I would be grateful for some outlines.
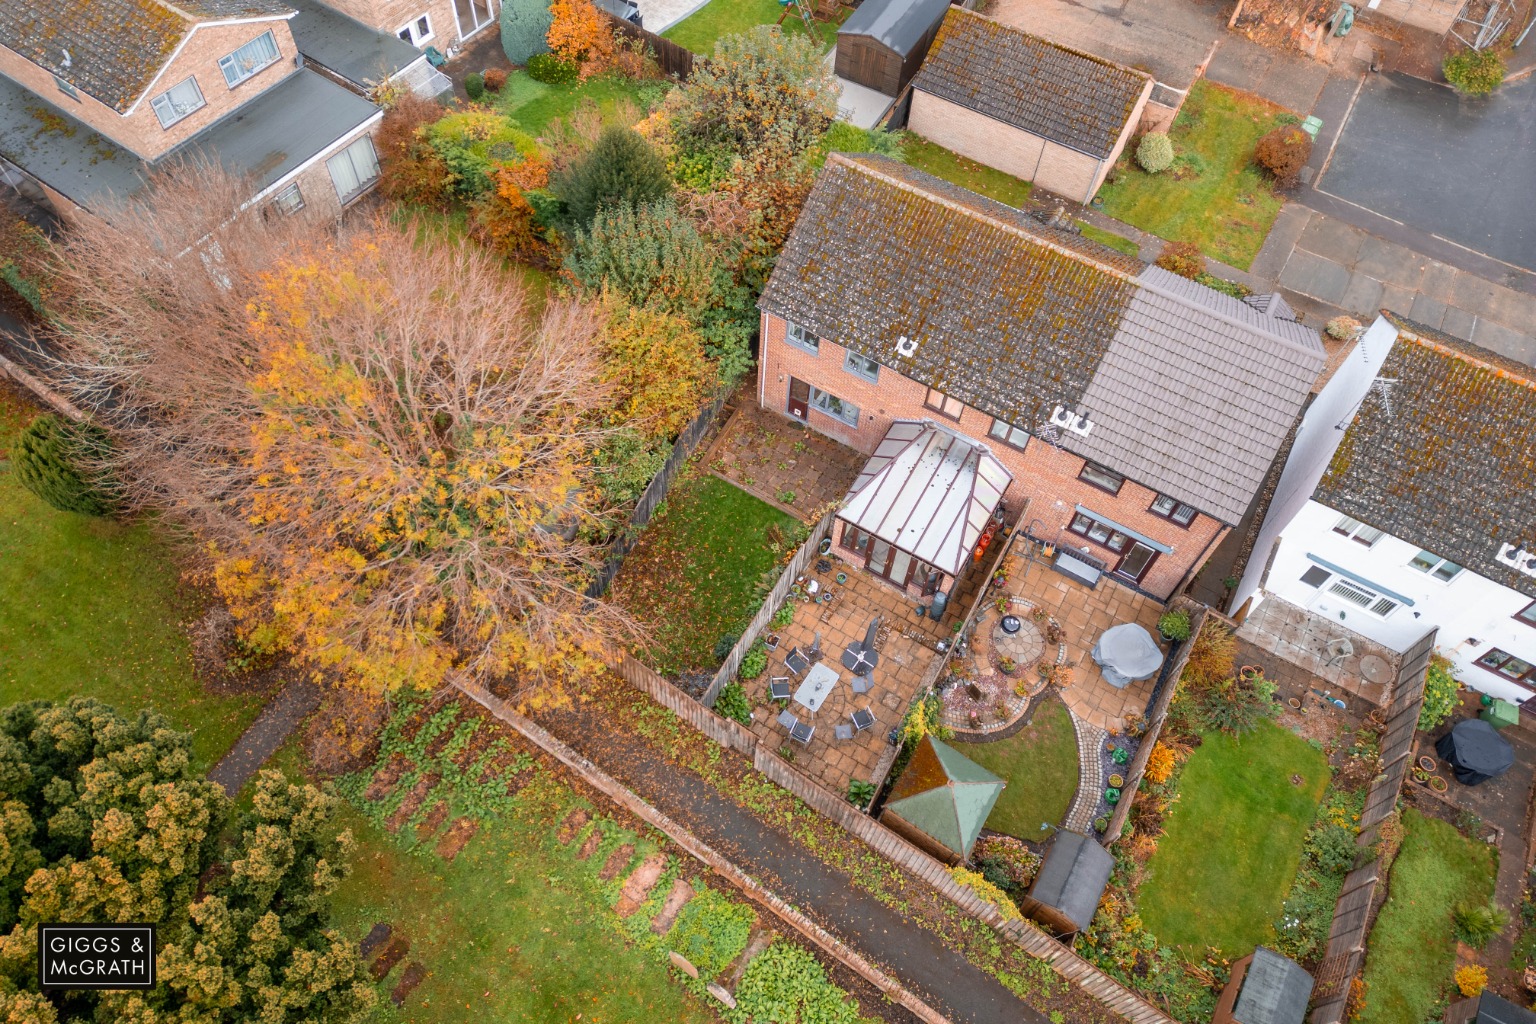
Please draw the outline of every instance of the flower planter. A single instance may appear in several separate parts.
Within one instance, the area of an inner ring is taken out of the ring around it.
[[[824,538],[819,543],[818,549],[820,553],[824,555],[829,553],[832,546],[832,542],[831,538]]]
[[[1121,795],[1121,790],[1117,788],[1112,787],[1105,790],[1104,795],[1105,802],[1112,806],[1117,805]]]
[[[1438,766],[1435,759],[1426,755],[1418,757],[1418,766],[1426,772],[1432,773],[1436,771]]]
[[[1292,697],[1288,699],[1287,704],[1293,710],[1301,710],[1302,706],[1300,699]]]
[[[1110,787],[1118,790],[1124,786],[1124,780],[1122,776],[1118,774],[1113,774],[1109,776],[1108,782]]]
[[[847,573],[840,571],[835,575],[836,582],[840,585],[846,584],[848,579]]]
[[[1445,793],[1448,789],[1448,784],[1444,778],[1437,775],[1432,775],[1429,779],[1428,786],[1437,793]]]
[[[1111,758],[1114,763],[1118,765],[1126,765],[1130,759],[1128,748],[1122,747],[1115,747],[1111,753]]]
[[[781,638],[777,634],[773,634],[764,639],[764,645],[766,649],[772,651],[777,650]]]

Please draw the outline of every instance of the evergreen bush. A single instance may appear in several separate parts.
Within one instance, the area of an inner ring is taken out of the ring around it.
[[[1174,149],[1168,134],[1161,132],[1149,132],[1143,136],[1136,150],[1136,160],[1143,170],[1150,174],[1156,174],[1168,170],[1174,159]]]
[[[552,20],[549,0],[503,0],[500,13],[500,37],[504,53],[514,65],[527,65],[533,56],[548,52],[547,36]]]
[[[94,426],[77,424],[47,413],[37,418],[24,430],[11,450],[12,465],[18,480],[47,504],[61,511],[99,516],[110,515],[116,508],[111,483],[86,465],[87,460],[104,455],[109,445],[105,433]]]
[[[472,72],[465,76],[464,86],[468,97],[472,102],[477,102],[482,99],[485,93],[485,85],[483,76],[477,72]]]
[[[590,224],[600,208],[614,204],[637,205],[663,199],[671,193],[672,181],[665,162],[646,140],[631,129],[615,125],[605,129],[592,150],[552,183],[554,190],[565,203],[568,219],[580,228]]]
[[[1490,50],[1477,51],[1466,50],[1445,58],[1442,67],[1443,76],[1459,93],[1469,96],[1485,96],[1502,84],[1506,73],[1506,67],[1501,56]]]
[[[1495,904],[1475,904],[1463,903],[1454,909],[1454,930],[1458,940],[1479,949],[1484,947],[1505,928],[1509,921],[1509,914]]]
[[[574,83],[579,76],[580,67],[577,63],[563,59],[552,53],[541,53],[531,56],[528,60],[526,69],[529,77],[539,82],[554,85],[564,85]]]

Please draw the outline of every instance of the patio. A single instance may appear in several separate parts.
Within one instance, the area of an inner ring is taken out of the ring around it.
[[[1295,668],[1291,687],[1304,693],[1310,686],[1322,685],[1326,689],[1338,688],[1379,707],[1389,702],[1400,659],[1398,653],[1317,614],[1270,595],[1250,614],[1237,631],[1237,638]],[[1283,666],[1268,664],[1265,674],[1284,684],[1286,672]]]

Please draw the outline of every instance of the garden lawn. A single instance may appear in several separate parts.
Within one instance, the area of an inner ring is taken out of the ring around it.
[[[918,136],[908,134],[902,144],[903,157],[908,164],[935,176],[1013,207],[1021,207],[1029,197],[1033,187],[1031,183],[962,156]]]
[[[4,459],[10,444],[36,411],[0,384],[0,610],[0,704],[39,698],[60,700],[76,694],[102,699],[129,715],[150,707],[166,715],[176,727],[191,732],[196,767],[206,771],[227,751],[260,710],[264,699],[256,695],[218,696],[205,693],[194,674],[191,650],[182,626],[200,612],[179,582],[176,555],[146,520],[129,524],[53,510],[20,485]]]
[[[645,104],[640,97],[643,90],[660,88],[661,83],[639,81],[614,74],[599,75],[585,81],[562,85],[552,85],[535,81],[523,71],[512,72],[499,94],[491,94],[497,107],[533,136],[540,136],[554,119],[568,117],[585,98],[597,104],[605,125],[623,122],[626,128],[645,115]],[[635,118],[621,117],[621,107],[626,99],[633,105]]]
[[[649,624],[645,646],[651,666],[668,675],[694,669],[711,669],[719,663],[712,652],[721,635],[742,630],[758,607],[756,586],[806,534],[800,522],[714,475],[704,473],[675,480],[670,496],[628,556],[614,586],[615,599]]]
[[[1203,79],[1195,84],[1170,133],[1176,155],[1174,168],[1151,176],[1135,163],[1133,147],[1128,146],[1115,171],[1114,180],[1100,190],[1104,213],[1168,240],[1195,243],[1205,255],[1247,271],[1283,204],[1266,173],[1251,162],[1258,139],[1279,124],[1283,109],[1252,95],[1221,87]]]
[[[1039,840],[1049,835],[1051,830],[1041,828],[1042,823],[1058,827],[1071,806],[1079,782],[1079,761],[1074,727],[1066,707],[1057,699],[1045,702],[1028,726],[1009,739],[987,743],[957,743],[955,749],[1008,782],[986,822],[989,829],[1029,840]]]
[[[1162,941],[1198,955],[1209,945],[1232,957],[1248,954],[1257,945],[1272,941],[1273,927],[1298,868],[1304,838],[1330,775],[1325,756],[1300,737],[1267,720],[1241,737],[1210,733],[1187,760],[1164,835],[1148,863],[1148,877],[1138,891],[1137,904],[1146,927]],[[1292,784],[1292,775],[1301,775],[1301,785]]]
[[[1363,978],[1367,987],[1365,1004],[1357,1020],[1362,1024],[1393,1024],[1426,1020],[1444,1005],[1438,1001],[1449,985],[1457,959],[1452,912],[1461,902],[1485,903],[1492,897],[1496,868],[1494,853],[1487,845],[1472,842],[1447,823],[1408,809],[1403,813],[1404,840],[1390,873],[1389,894],[1370,935]]]
[[[777,0],[714,0],[660,34],[698,55],[707,57],[713,55],[715,42],[725,36],[746,32],[757,26],[776,23],[784,9]],[[829,50],[835,44],[838,24],[812,20],[823,51]],[[783,22],[783,30],[792,34],[806,34],[806,25],[797,12],[792,9]],[[846,8],[840,8],[840,19],[846,16]],[[815,7],[811,0],[806,0],[809,6]]]
[[[1135,257],[1139,256],[1139,247],[1136,242],[1121,236],[1086,223],[1080,223],[1079,226],[1082,236],[1127,255]]]

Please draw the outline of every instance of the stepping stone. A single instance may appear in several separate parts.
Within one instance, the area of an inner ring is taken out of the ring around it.
[[[410,946],[409,940],[397,935],[389,943],[370,967],[370,974],[374,981],[380,980],[386,976],[395,965],[408,953]]]
[[[400,754],[393,754],[388,761],[374,776],[364,794],[364,800],[370,802],[380,800],[392,791],[396,782],[403,773],[409,762]]]
[[[455,820],[437,844],[436,851],[445,861],[451,862],[478,831],[480,824],[478,820],[466,817],[462,817]]]
[[[390,999],[396,1007],[402,1007],[409,994],[428,976],[425,968],[418,962],[412,962],[405,968],[399,981],[391,992]]]
[[[669,961],[676,967],[692,978],[698,979],[698,969],[688,960],[683,956],[675,951],[669,952]]]
[[[414,815],[432,789],[440,779],[439,773],[429,773],[421,778],[399,807],[386,821],[386,828],[392,833],[397,833]]]
[[[749,934],[749,940],[742,952],[725,970],[722,975],[723,982],[732,988],[739,984],[750,961],[777,937],[777,931],[764,925],[759,921],[755,921]]]
[[[694,895],[693,887],[685,880],[678,878],[674,882],[661,910],[653,920],[651,927],[653,934],[665,935],[673,925],[679,912]]]
[[[365,961],[371,958],[376,951],[388,941],[392,933],[392,927],[387,923],[380,922],[374,925],[360,943],[360,957]]]
[[[667,856],[662,853],[656,853],[648,857],[625,880],[616,909],[619,918],[627,918],[633,915],[645,901],[666,866]]]
[[[707,984],[707,992],[713,997],[731,1009],[735,1009],[737,1004],[732,994],[721,986],[714,983]]]
[[[599,879],[605,882],[614,880],[627,866],[635,852],[633,844],[626,843],[612,852],[599,874]]]
[[[591,857],[602,843],[603,835],[599,828],[594,827],[590,832],[577,852],[576,856],[578,860],[584,861]]]
[[[570,812],[559,827],[557,834],[557,840],[563,845],[568,845],[580,831],[591,819],[590,812],[583,808],[579,808]]]

